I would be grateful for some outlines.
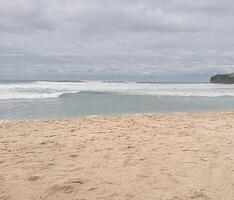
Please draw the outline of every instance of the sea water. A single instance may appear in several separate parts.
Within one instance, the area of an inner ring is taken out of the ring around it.
[[[234,85],[229,85],[202,83],[146,83],[124,82],[81,81],[73,82],[63,81],[65,82],[39,81],[0,81],[0,121],[31,119],[53,119],[76,118],[88,116],[112,116],[142,114],[186,113],[207,112],[234,111]]]

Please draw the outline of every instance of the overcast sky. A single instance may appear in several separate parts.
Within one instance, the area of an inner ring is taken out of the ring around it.
[[[228,0],[0,0],[0,78],[13,78],[18,79],[27,78],[71,78],[83,76],[127,76],[172,77],[199,76],[203,77],[212,74],[219,73],[234,72],[234,0]]]

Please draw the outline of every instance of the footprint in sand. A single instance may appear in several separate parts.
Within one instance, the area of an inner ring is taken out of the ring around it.
[[[86,180],[82,180],[78,178],[79,179],[73,179],[67,182],[69,183],[78,184],[82,185],[87,182]]]
[[[189,199],[194,199],[197,200],[195,199],[200,200],[212,200],[200,190],[201,191],[190,191],[190,194],[188,196]]]
[[[74,158],[78,157],[78,155],[76,154],[72,154],[70,155],[69,156],[69,157]]]
[[[59,193],[70,194],[74,191],[75,187],[71,185],[55,185],[51,187],[48,192],[48,195],[53,195]]]
[[[125,199],[128,200],[134,199],[136,197],[134,195],[130,194],[126,193],[128,194],[125,194]]]
[[[41,177],[37,176],[30,176],[28,179],[28,181],[35,181],[39,179]]]

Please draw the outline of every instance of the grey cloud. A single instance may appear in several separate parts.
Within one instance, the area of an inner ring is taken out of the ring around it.
[[[222,72],[230,72],[234,70],[234,40],[232,34],[234,30],[234,2],[230,0],[167,0],[118,0],[114,1],[102,0],[25,0],[17,0],[13,1],[0,1],[0,78],[12,74],[16,79],[18,74],[29,76],[55,74],[80,75],[85,74],[96,75],[100,74],[143,75],[187,74],[196,74]]]
[[[45,0],[44,2],[40,0],[36,1],[24,0],[16,0],[14,1],[0,1],[0,23],[1,31],[10,32],[21,32],[24,34],[27,32],[31,31],[44,30],[53,30],[54,22],[50,16],[46,7],[47,5]]]

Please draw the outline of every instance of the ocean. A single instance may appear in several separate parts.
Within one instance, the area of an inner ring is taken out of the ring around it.
[[[0,122],[16,120],[47,119],[64,119],[84,117],[89,116],[117,116],[126,115],[149,114],[185,113],[234,111],[234,85],[229,85],[202,83],[146,83],[125,82],[81,81],[73,82],[66,81],[62,82],[42,81],[0,81]]]

